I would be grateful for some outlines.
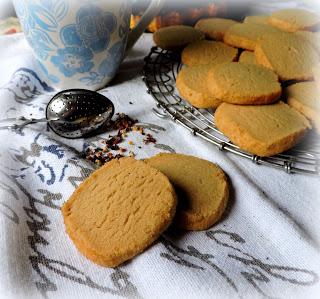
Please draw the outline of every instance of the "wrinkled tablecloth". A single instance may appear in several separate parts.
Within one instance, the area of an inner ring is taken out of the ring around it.
[[[66,234],[60,208],[79,184],[93,169],[93,165],[83,158],[83,150],[110,132],[98,137],[76,140],[63,139],[51,132],[45,124],[36,124],[19,131],[0,130],[0,298],[113,298],[122,297],[167,298],[319,298],[320,256],[319,252],[320,238],[320,205],[319,178],[301,175],[290,175],[278,170],[258,165],[237,156],[220,151],[212,145],[190,134],[187,130],[171,121],[158,118],[152,111],[155,105],[141,78],[140,72],[143,66],[143,57],[147,55],[152,45],[151,35],[144,34],[122,65],[112,85],[100,91],[114,102],[116,110],[140,121],[146,130],[157,140],[156,144],[144,144],[142,136],[133,132],[129,133],[133,145],[124,144],[135,152],[138,159],[149,157],[160,152],[176,152],[193,155],[209,160],[220,165],[227,174],[231,184],[231,193],[227,212],[219,223],[207,231],[197,232],[167,232],[146,251],[129,262],[115,269],[106,268],[96,265],[81,255]],[[8,36],[0,36],[0,98],[1,104],[0,119],[20,116],[43,117],[47,103],[55,91],[40,73],[22,33]]]

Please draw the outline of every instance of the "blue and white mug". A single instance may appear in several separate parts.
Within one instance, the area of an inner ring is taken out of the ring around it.
[[[82,88],[97,90],[108,84],[115,75],[126,51],[135,43],[152,19],[162,8],[163,0],[152,1],[138,25],[130,33],[130,18],[132,6],[132,1],[128,0],[14,0],[15,9],[23,28],[27,40],[33,52],[46,76],[57,89]]]

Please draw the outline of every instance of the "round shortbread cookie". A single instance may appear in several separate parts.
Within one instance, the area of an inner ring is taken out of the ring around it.
[[[162,49],[171,50],[178,49],[184,47],[190,43],[200,40],[204,39],[205,35],[200,31],[190,26],[182,25],[173,25],[175,26],[170,26],[162,28],[156,31],[153,35],[153,39],[156,45]]]
[[[268,23],[285,31],[291,32],[295,32],[299,30],[308,30],[312,31],[319,28],[320,23],[320,19],[318,15],[309,11],[301,9],[284,9],[272,13],[268,19]]]
[[[266,34],[260,39],[255,49],[255,57],[258,63],[271,69],[276,73],[277,73],[281,81],[294,80],[300,81],[313,79],[312,67],[319,62],[319,56],[317,52],[310,43],[305,42],[304,38],[294,33],[278,32],[279,33]]]
[[[195,66],[185,67],[178,73],[176,81],[176,86],[179,92],[180,96],[189,102],[194,106],[198,108],[217,108],[222,102],[218,100],[209,93],[207,84],[208,72],[212,65],[199,65]]]
[[[271,156],[285,151],[291,148],[300,141],[310,127],[310,123],[304,116],[288,105],[280,101],[280,102],[271,105],[255,106],[240,106],[227,103],[221,104],[217,109],[214,116],[217,128],[230,139],[233,143],[237,145],[242,149],[259,156]]]
[[[224,42],[234,47],[241,48],[253,51],[260,37],[266,33],[275,33],[281,31],[276,28],[269,25],[264,24],[250,23],[241,23],[232,26],[227,30],[224,36]]]
[[[257,64],[254,53],[250,51],[244,51],[240,54],[239,61],[241,63],[246,63],[253,64]]]
[[[181,58],[183,63],[189,66],[199,65],[216,64],[227,62],[231,62],[237,60],[238,54],[238,50],[225,44],[221,42],[203,40],[205,41],[201,41],[195,42],[190,44],[183,50]]]
[[[179,154],[169,154],[163,153],[149,159],[145,162],[159,170],[166,175],[174,186],[178,197],[178,203],[177,212],[174,220],[174,224],[181,228],[188,230],[203,230],[209,228],[220,219],[227,205],[229,190],[227,179],[223,171],[216,165],[208,161],[191,156]]]
[[[281,87],[276,74],[272,71],[260,65],[232,62],[217,65],[209,70],[207,83],[209,92],[218,99],[225,102],[242,105],[248,105],[269,104],[278,100],[281,94]]]
[[[137,255],[153,243],[170,224],[175,214],[177,201],[174,189],[166,176],[146,163],[129,158],[124,158],[117,160],[112,160],[90,175],[75,191],[67,202],[63,205],[62,210],[66,231],[79,251],[89,259],[98,264],[110,267],[115,267]]]
[[[287,103],[301,113],[310,120],[315,127],[318,133],[320,133],[320,100],[319,93],[316,82],[301,82],[291,85],[285,89],[285,91],[287,98]]]
[[[222,41],[225,33],[231,26],[238,23],[238,22],[235,21],[230,19],[218,18],[209,18],[205,19],[202,19],[197,22],[195,26],[195,28],[199,30],[205,34],[206,38],[215,40],[220,41]]]
[[[249,16],[245,17],[244,21],[242,22],[247,23],[264,24],[268,24],[268,20],[269,16],[265,15],[257,15],[255,16]]]

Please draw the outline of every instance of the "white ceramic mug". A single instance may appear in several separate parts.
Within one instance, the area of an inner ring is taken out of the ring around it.
[[[14,5],[27,40],[40,64],[41,68],[52,85],[57,89],[82,88],[93,90],[97,90],[107,85],[115,75],[124,56],[125,51],[131,48],[154,17],[162,8],[163,0],[153,0],[137,26],[130,32],[130,20],[132,5],[131,0],[14,0]]]

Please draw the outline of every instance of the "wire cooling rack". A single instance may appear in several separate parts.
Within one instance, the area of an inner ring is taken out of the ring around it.
[[[216,127],[214,121],[214,113],[209,109],[198,109],[192,106],[186,101],[179,97],[175,87],[176,76],[182,65],[180,59],[180,55],[174,52],[162,50],[154,46],[147,57],[145,57],[144,75],[143,79],[147,87],[147,92],[153,96],[157,106],[154,110],[157,116],[166,119],[170,119],[181,125],[190,131],[194,136],[198,136],[206,140],[217,147],[220,151],[230,152],[241,157],[249,159],[254,163],[269,166],[283,170],[288,173],[298,173],[314,175],[320,175],[320,142],[316,134],[311,132],[300,145],[285,153],[269,157],[261,157],[254,155],[242,150],[237,146],[231,143],[228,138],[221,133]]]

